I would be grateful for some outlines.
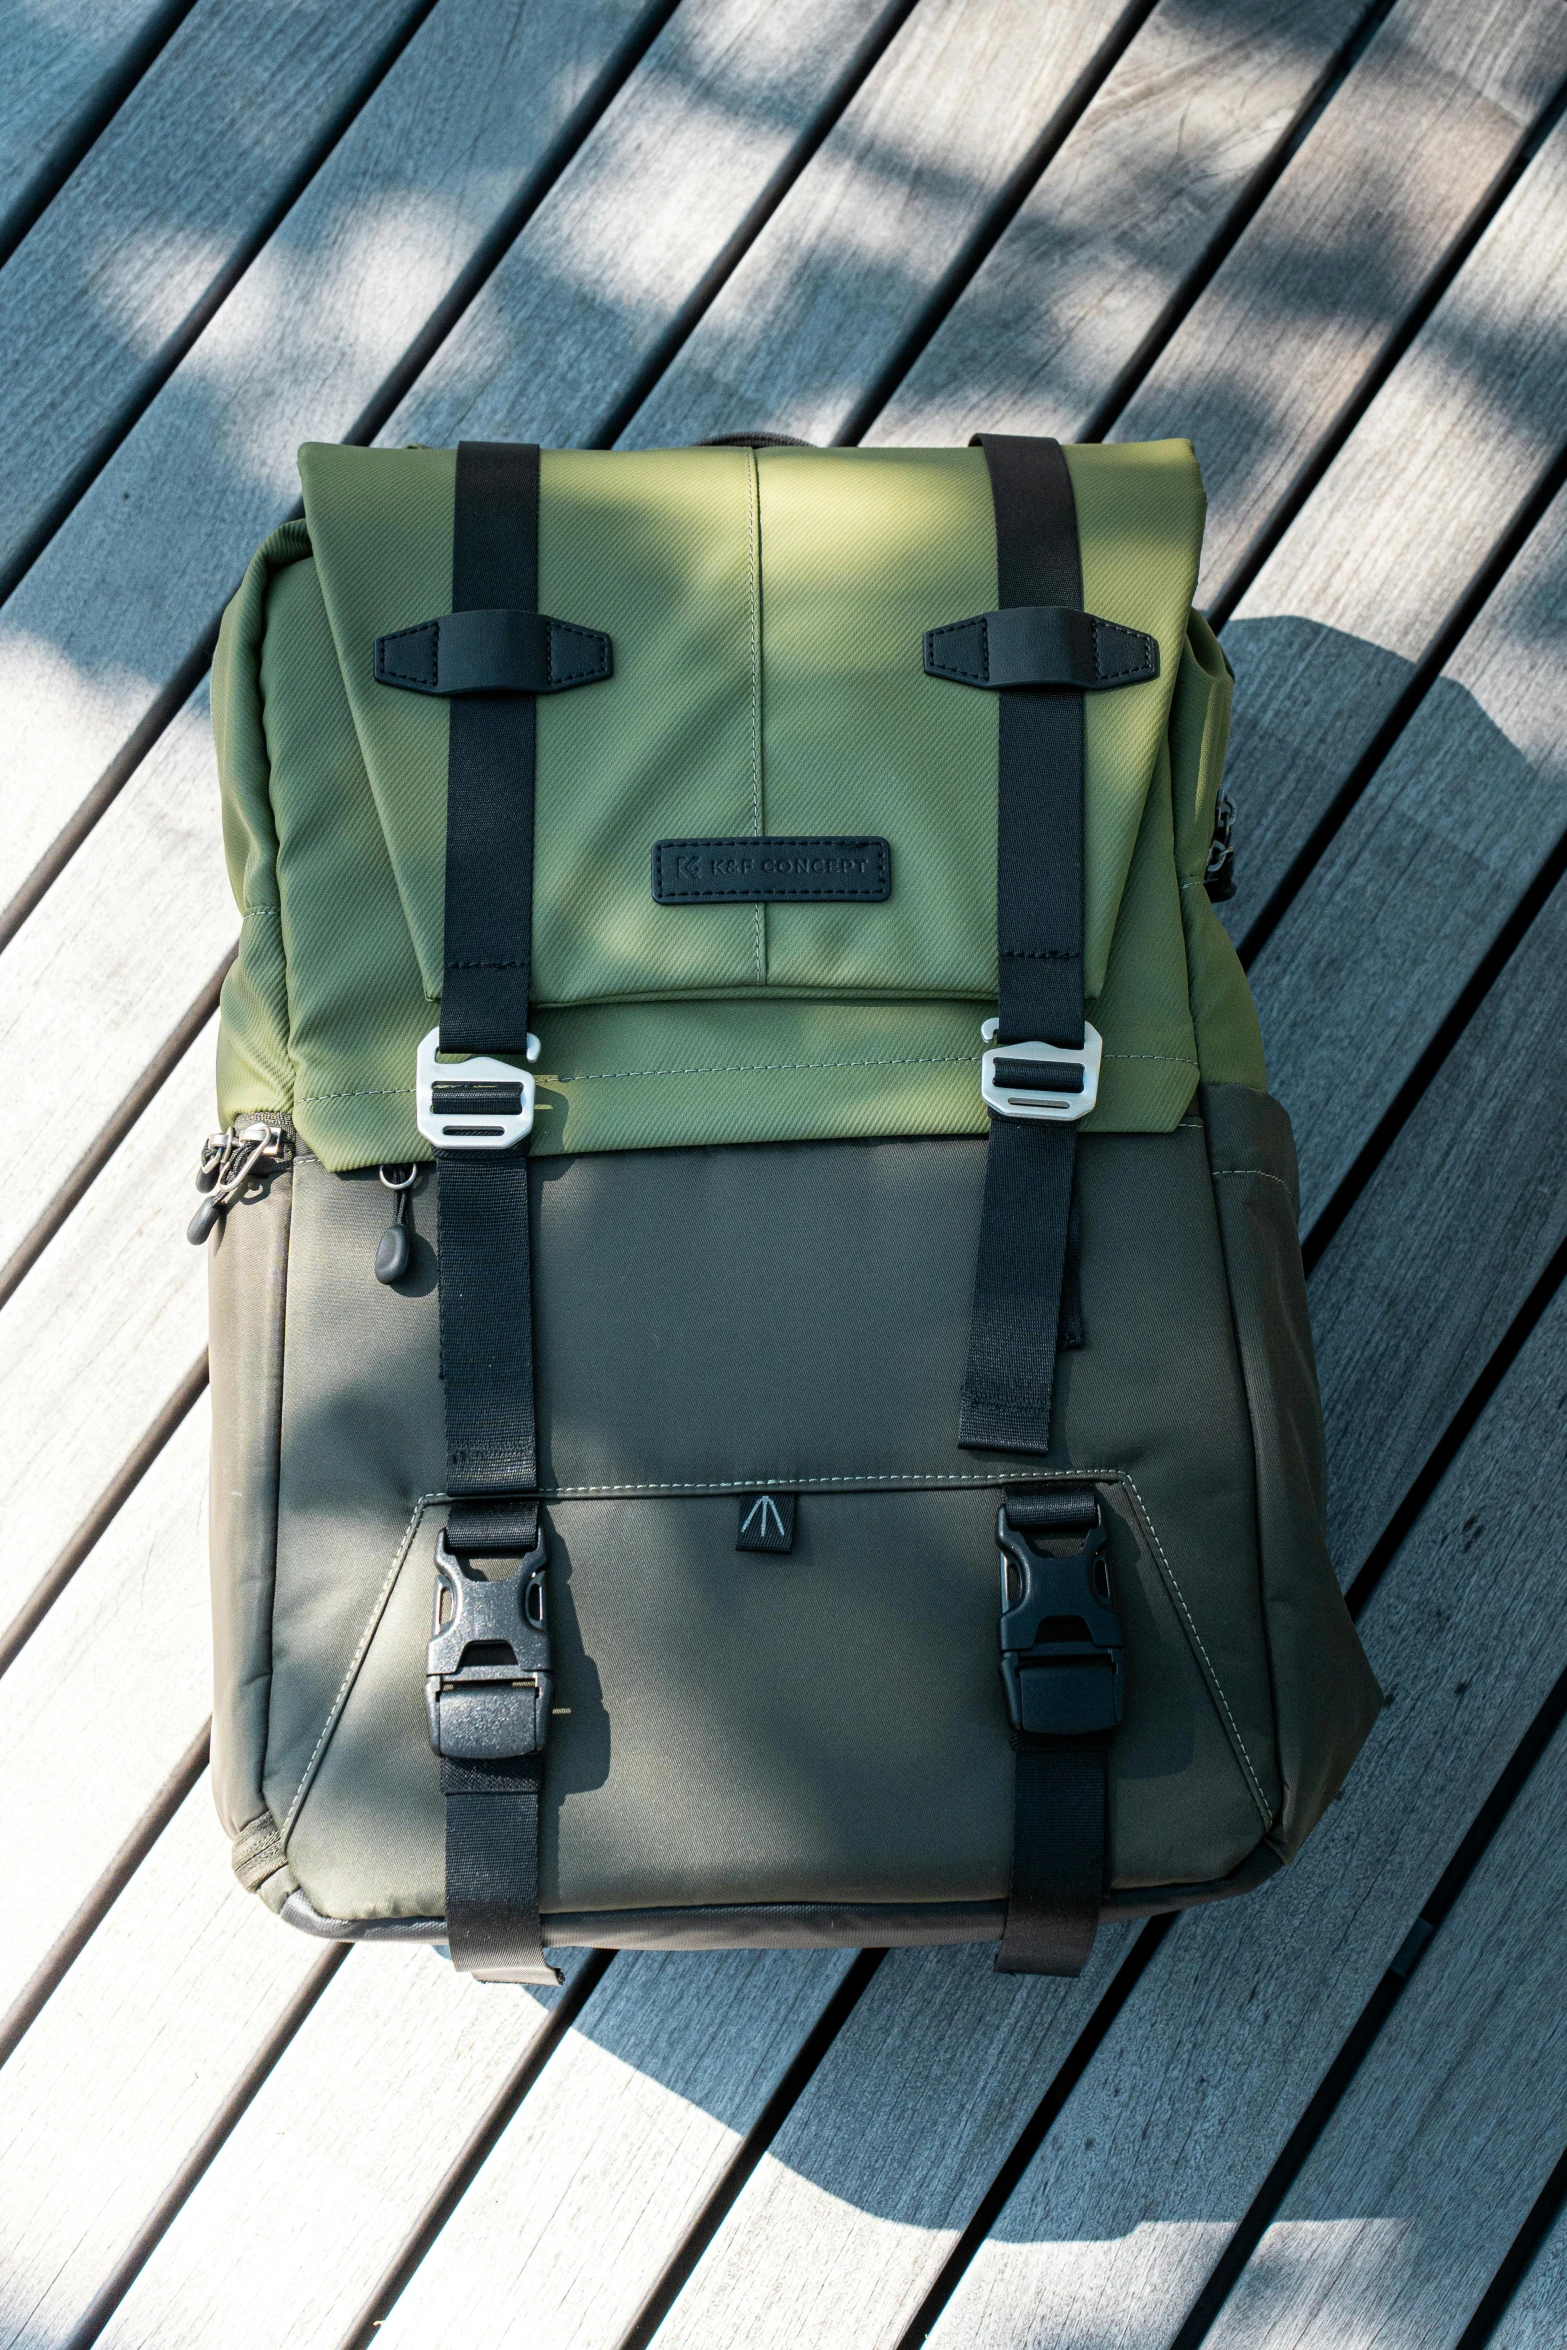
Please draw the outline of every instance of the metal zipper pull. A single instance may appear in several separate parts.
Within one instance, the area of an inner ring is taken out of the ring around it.
[[[409,1219],[410,1195],[419,1173],[418,1165],[410,1163],[381,1165],[378,1171],[380,1183],[395,1195],[394,1219],[382,1235],[377,1249],[374,1268],[377,1281],[388,1286],[396,1285],[407,1275],[412,1261],[412,1227]]]
[[[286,1162],[291,1148],[280,1121],[256,1118],[230,1130],[226,1136],[210,1138],[203,1150],[196,1184],[208,1190],[186,1230],[192,1245],[203,1245],[219,1219],[256,1176]],[[211,1163],[210,1189],[203,1182],[214,1143],[223,1146]]]

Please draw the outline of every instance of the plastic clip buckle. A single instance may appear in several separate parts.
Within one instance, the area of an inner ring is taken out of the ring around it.
[[[444,1759],[466,1762],[505,1760],[543,1752],[547,1737],[553,1681],[545,1605],[546,1538],[541,1527],[537,1542],[511,1576],[490,1581],[472,1572],[449,1548],[443,1527],[435,1551],[436,1586],[433,1634],[428,1648],[425,1689],[432,1748]]]
[[[1086,1117],[1096,1104],[1103,1050],[1101,1034],[1089,1023],[1084,1023],[1084,1042],[1081,1048],[1061,1047],[1037,1039],[999,1046],[993,1043],[1000,1021],[994,1017],[982,1023],[981,1038],[989,1047],[981,1056],[981,1095],[989,1109],[1011,1119],[1071,1123]],[[1079,1080],[1074,1086],[1064,1082],[1074,1072]]]
[[[1004,1503],[996,1517],[1002,1579],[1000,1631],[1001,1671],[1010,1719],[1015,1731],[1065,1737],[1108,1731],[1121,1719],[1123,1705],[1122,1625],[1113,1605],[1105,1549],[1106,1533],[1102,1509],[1079,1549],[1064,1556],[1041,1555],[1011,1523]]]
[[[416,1121],[420,1134],[441,1150],[500,1150],[514,1147],[532,1132],[537,1087],[531,1072],[483,1054],[444,1064],[438,1062],[439,1028],[435,1028],[420,1041],[416,1062]],[[530,1033],[526,1041],[526,1058],[531,1064],[539,1059],[540,1041]]]

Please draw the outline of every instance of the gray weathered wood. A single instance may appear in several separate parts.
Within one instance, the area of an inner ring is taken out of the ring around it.
[[[1218,10],[1191,0],[1163,0],[1120,60],[1000,240],[865,435],[868,444],[961,444],[975,427],[1074,439],[1145,341],[1365,10],[1360,0],[1255,0]]]
[[[730,1952],[681,1955],[627,1954],[617,1959],[382,2327],[377,2339],[413,2350],[438,2340],[480,2350],[525,2339],[534,2350],[613,2350],[676,2250],[787,2065],[851,1963],[849,1952]]]
[[[40,9],[22,0],[9,0],[0,13],[0,39],[3,43],[7,69],[0,85],[0,219],[39,172],[52,162],[58,146],[114,78],[123,60],[160,16],[165,0],[94,0],[90,8]]]
[[[1089,1965],[1076,1982],[996,1975],[993,1947],[892,1952],[732,2209],[657,2337],[662,2350],[734,2342],[790,2344],[895,2342],[901,2338],[937,2268],[1124,1959],[1133,1928],[1102,1932]]]
[[[1230,2295],[1208,2340],[1214,2350],[1296,2350],[1300,2344],[1332,2342],[1335,2350],[1377,2350],[1398,2341],[1451,2350],[1559,2156],[1567,2124],[1567,2024],[1561,2004],[1562,1922],[1567,1896],[1567,1732],[1559,1731],[1506,1818]]]
[[[1267,1040],[1270,1082],[1294,1118],[1301,1166],[1303,1225],[1308,1229],[1515,905],[1567,828],[1567,500],[1557,500],[1446,667],[1252,968],[1250,976]]]
[[[190,1183],[201,1138],[212,1127],[212,1030],[209,1026],[0,1314],[0,1418],[7,1430],[7,1454],[28,1468],[0,1492],[0,1624],[8,1622],[75,1531],[206,1343],[205,1258],[183,1238],[195,1197]]]
[[[7,569],[79,466],[157,379],[164,357],[298,172],[305,158],[414,11],[418,0],[286,0],[257,11],[247,0],[203,0],[181,25],[0,276],[0,571]]]
[[[296,444],[346,434],[541,159],[634,24],[647,0],[588,0],[566,9],[541,0],[442,0],[132,432],[0,613],[0,725],[8,747],[7,821],[0,847],[0,901],[11,895],[213,620],[257,543],[297,502]]]
[[[1225,917],[1232,936],[1241,937],[1389,715],[1443,622],[1567,437],[1567,368],[1563,364],[1563,291],[1567,286],[1567,126],[1559,126],[1535,158],[1454,284],[1246,595],[1225,630],[1225,644],[1238,676],[1230,771],[1237,804],[1239,890]]]
[[[0,2340],[11,2350],[64,2340],[130,2242],[271,2023],[319,1959],[321,1946],[287,1931],[231,1878],[203,1777],[0,2074],[0,2233],[7,2255],[0,2267]]]
[[[718,432],[761,427],[826,442],[907,331],[942,273],[1126,12],[1126,0],[1055,0],[1046,38],[1033,0],[924,0],[756,241],[623,435],[629,445],[676,443]]]
[[[227,2350],[274,2350],[284,2332],[291,2350],[329,2350],[342,2339],[478,2122],[542,2031],[558,1994],[475,1983],[423,1946],[358,1951],[328,1988],[100,2337],[105,2350],[202,2350],[220,2340]],[[266,2214],[263,2290],[237,2293],[235,2283],[257,2260],[258,2214]],[[568,1981],[586,1956],[563,1953]]]
[[[1209,502],[1200,597],[1217,600],[1264,520],[1356,387],[1567,71],[1567,16],[1549,0],[1400,0],[1113,429],[1115,439],[1190,437],[1203,464]]]
[[[1560,2350],[1563,2308],[1567,2308],[1567,2215],[1562,2215],[1535,2256],[1493,2335],[1490,2350]]]
[[[1557,1403],[1567,1362],[1567,1297],[1541,1323],[1376,1591],[1362,1627],[1370,1658],[1392,1700],[1340,1798],[1293,1869],[1232,1911],[1196,1912],[1178,1925],[1107,2037],[947,2307],[930,2339],[975,2350],[1168,2343],[1464,1830],[1567,1660],[1567,1630],[1546,1598],[1554,1576],[1554,1528],[1567,1495]]]
[[[177,1433],[0,1682],[0,1877],[6,1886],[6,1932],[0,1942],[0,2013],[6,2010],[43,1960],[199,1730],[211,1707],[211,1649],[206,1527],[208,1412],[204,1399]],[[222,1865],[223,1843],[215,1822],[207,1861]]]

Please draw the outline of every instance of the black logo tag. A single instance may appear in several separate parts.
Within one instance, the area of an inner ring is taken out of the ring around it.
[[[793,1549],[797,1496],[792,1493],[766,1491],[741,1495],[739,1503],[739,1518],[736,1551],[787,1553]]]
[[[730,838],[680,839],[656,842],[652,854],[652,895],[660,904],[687,905],[730,902],[881,901],[890,896],[890,850],[886,839],[870,838],[739,836]]]

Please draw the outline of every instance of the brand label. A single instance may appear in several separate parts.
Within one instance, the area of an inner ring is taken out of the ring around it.
[[[738,836],[726,838],[664,840],[655,844],[652,855],[652,894],[657,903],[673,905],[733,902],[882,901],[890,896],[890,850],[885,838]]]
[[[797,1496],[788,1492],[762,1491],[740,1496],[736,1550],[741,1551],[788,1553],[793,1547]]]

